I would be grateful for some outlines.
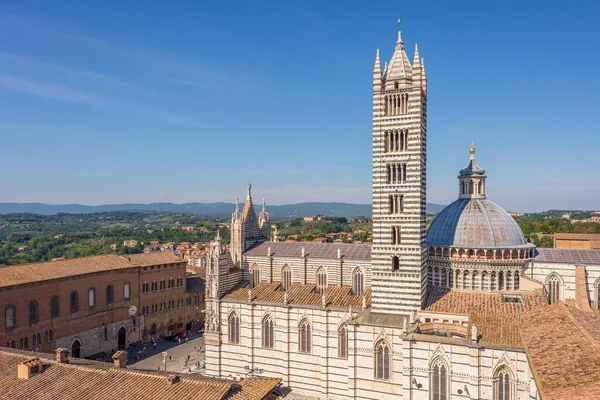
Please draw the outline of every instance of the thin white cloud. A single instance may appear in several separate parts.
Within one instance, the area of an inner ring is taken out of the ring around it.
[[[40,97],[63,101],[72,103],[79,104],[131,114],[134,114],[157,119],[170,123],[187,126],[197,127],[202,126],[203,122],[195,118],[184,115],[169,112],[138,104],[123,101],[119,99],[52,84],[37,82],[17,77],[0,74],[0,87],[6,89]]]

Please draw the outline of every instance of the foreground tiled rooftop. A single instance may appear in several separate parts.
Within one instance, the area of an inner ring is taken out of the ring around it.
[[[353,295],[351,286],[330,286],[326,288],[325,295],[327,305],[335,307],[346,307],[361,308],[363,296]],[[296,283],[291,286],[287,291],[289,304],[294,305],[322,305],[322,295],[316,291],[316,285],[307,285]],[[252,301],[274,302],[283,303],[285,291],[280,290],[280,282],[262,282],[252,289]],[[225,299],[248,301],[249,282],[245,281],[225,296]],[[371,306],[371,289],[369,288],[364,291],[364,295],[367,307]]]
[[[94,273],[140,266],[146,266],[181,262],[178,257],[171,253],[155,253],[153,254],[138,254],[126,256],[120,256],[115,254],[101,255],[48,262],[42,262],[0,267],[0,287],[4,287],[62,278],[90,273]]]
[[[600,264],[600,250],[582,249],[566,249],[544,248],[537,248],[537,255],[534,260],[540,262],[553,262],[558,263],[581,264]]]
[[[560,302],[538,310],[532,310],[525,313],[521,331],[523,341],[536,382],[544,400],[572,400],[595,399],[600,398],[600,316],[599,310],[583,311],[569,305]]]
[[[74,359],[68,364],[56,362],[50,354],[35,353],[10,349],[0,349],[0,374],[4,377],[0,381],[0,398],[13,400],[60,400],[64,399],[111,400],[133,399],[138,400],[221,400],[227,399],[262,400],[281,380],[277,378],[248,378],[239,383],[218,379],[177,375],[178,381],[171,384],[167,379],[174,374],[165,372],[132,370],[124,368],[114,368],[111,364]],[[43,362],[44,367],[42,372],[33,374],[29,379],[18,378],[18,364],[36,357]]]
[[[471,323],[475,324],[481,337],[479,344],[493,344],[514,347],[523,347],[519,333],[519,325],[524,312],[548,306],[545,297],[533,292],[518,291],[501,293],[497,292],[485,292],[454,290],[447,291],[439,290],[432,293],[429,297],[425,311],[430,312],[470,316]],[[524,304],[504,302],[503,294],[512,294],[521,295]],[[470,341],[470,335],[466,336],[465,341]],[[470,324],[467,331],[470,332]]]
[[[267,256],[269,247],[272,253],[276,257],[287,257],[300,258],[302,255],[302,249],[304,248],[306,256],[313,258],[338,259],[338,248],[342,257],[349,259],[356,259],[371,260],[371,245],[367,244],[320,243],[308,242],[296,242],[292,243],[284,242],[265,242],[246,251],[243,255],[250,256]]]

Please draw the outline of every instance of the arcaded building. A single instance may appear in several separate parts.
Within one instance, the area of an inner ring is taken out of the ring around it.
[[[411,64],[400,33],[390,62],[382,67],[378,50],[373,73],[373,244],[283,243],[269,240],[266,208],[256,219],[249,187],[243,213],[237,205],[232,217],[232,254],[223,252],[220,237],[212,243],[206,271],[206,373],[216,377],[243,377],[248,371],[281,379],[297,398],[344,399],[482,399],[513,400],[593,398],[600,395],[600,316],[598,309],[600,266],[598,255],[590,250],[538,250],[526,240],[510,214],[486,198],[486,173],[475,161],[475,146],[471,146],[469,163],[458,174],[458,199],[439,214],[427,232],[425,221],[427,153],[427,76],[417,48]]]

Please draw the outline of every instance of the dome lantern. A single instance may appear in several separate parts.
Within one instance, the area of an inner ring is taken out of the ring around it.
[[[470,151],[470,160],[466,167],[461,170],[458,177],[459,181],[459,199],[471,198],[486,199],[485,190],[485,180],[487,177],[484,170],[475,163],[475,148],[473,143],[471,143]]]

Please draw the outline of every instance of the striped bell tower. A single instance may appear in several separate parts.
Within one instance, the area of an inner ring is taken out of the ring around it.
[[[399,32],[395,50],[390,62],[382,71],[378,49],[373,74],[373,236],[372,259],[372,312],[407,314],[420,309],[425,296],[427,278],[426,273],[427,252],[426,247],[426,167],[427,83],[423,60],[419,59],[418,49],[416,45],[412,66],[406,54],[401,32]]]

